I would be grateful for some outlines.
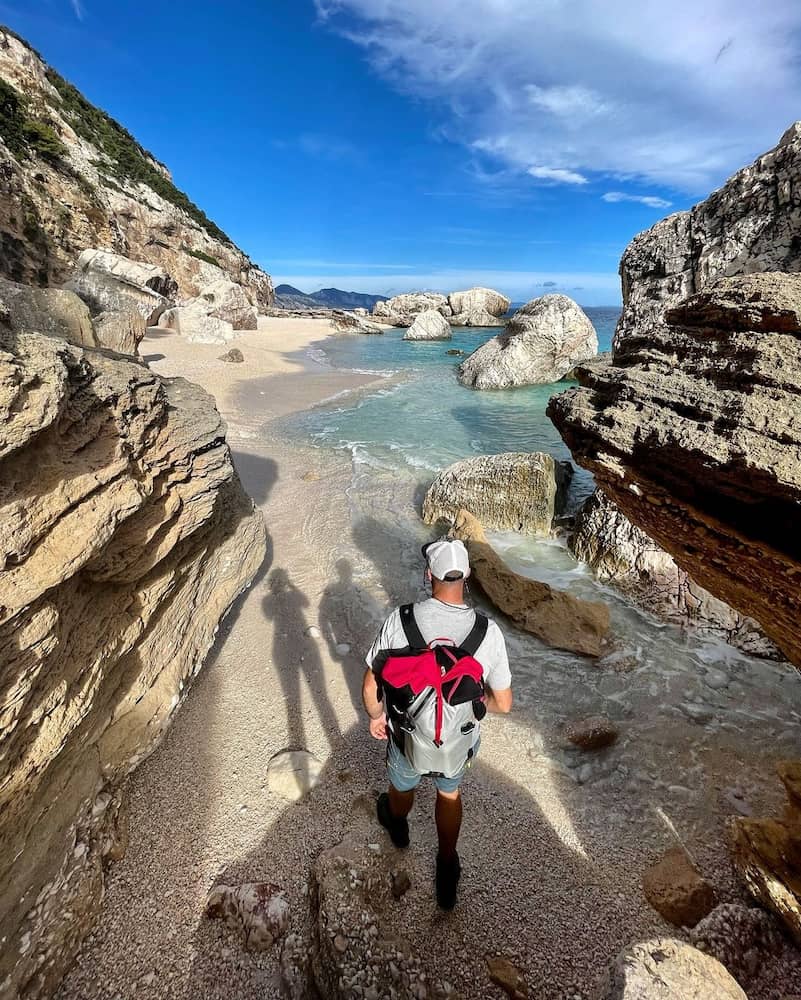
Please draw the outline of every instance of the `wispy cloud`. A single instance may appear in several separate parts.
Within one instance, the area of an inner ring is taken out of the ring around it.
[[[587,178],[578,172],[564,168],[559,168],[540,166],[529,167],[527,172],[530,176],[540,180],[577,185],[583,185],[588,183]]]
[[[80,0],[69,0],[74,13],[78,20],[83,21],[85,17],[85,10]]]
[[[271,267],[328,268],[348,270],[353,269],[378,270],[411,270],[415,266],[403,263],[349,262],[311,258],[280,258],[270,257]]]
[[[350,141],[341,137],[317,133],[305,132],[293,137],[274,139],[272,143],[273,147],[280,150],[287,150],[299,152],[311,158],[337,161],[360,158],[361,154],[360,148]]]
[[[669,208],[672,204],[672,202],[661,197],[645,195],[640,195],[617,191],[611,191],[602,195],[602,200],[609,203],[632,202],[639,203],[655,209],[660,209]]]
[[[669,8],[631,0],[466,0],[315,0],[321,21],[359,46],[375,70],[398,89],[423,99],[435,110],[440,132],[537,183],[581,184],[578,178],[621,177],[696,194],[705,192],[774,143],[801,108],[801,62],[798,58],[801,6],[796,0],[774,0],[764,5],[748,0],[706,0],[700,17],[697,0],[673,0]]]

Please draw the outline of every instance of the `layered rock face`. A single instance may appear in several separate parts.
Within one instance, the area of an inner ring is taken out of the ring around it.
[[[422,509],[423,521],[428,524],[441,520],[454,521],[460,509],[469,510],[486,528],[546,535],[550,533],[554,516],[563,510],[565,493],[572,475],[571,464],[556,461],[546,453],[503,453],[498,455],[479,456],[454,463],[438,475],[426,493]]]
[[[551,294],[530,301],[515,313],[503,332],[480,347],[459,366],[456,376],[463,385],[478,389],[495,389],[559,381],[580,362],[594,357],[598,350],[597,335],[589,319],[576,303],[562,294]]]
[[[664,321],[650,327],[636,327],[618,339],[612,364],[578,370],[582,385],[552,399],[548,411],[578,461],[593,472],[600,486],[626,516],[672,555],[680,567],[702,586],[744,615],[756,619],[782,652],[796,664],[801,664],[801,549],[798,542],[797,513],[801,495],[799,400],[801,393],[801,275],[756,274],[722,279],[666,314]]]
[[[615,347],[631,335],[646,334],[651,326],[661,321],[664,310],[703,288],[714,278],[769,271],[794,272],[801,270],[801,193],[796,182],[801,168],[801,123],[792,125],[776,147],[733,176],[724,186],[690,211],[673,214],[633,240],[624,253],[620,264],[624,309],[616,334]]]
[[[601,580],[613,584],[643,608],[663,619],[716,636],[752,655],[775,659],[782,655],[754,620],[742,615],[700,586],[678,565],[672,556],[627,519],[602,491],[597,490],[584,504],[576,516],[574,531],[569,540],[569,547],[578,560],[587,563]]]
[[[272,281],[173,183],[168,170],[116,122],[96,108],[43,61],[23,40],[0,28],[0,87],[7,111],[0,126],[0,273],[13,280],[40,285],[60,285],[69,277],[80,253],[87,247],[103,247],[123,256],[157,265],[176,278],[181,297],[195,296],[212,280],[224,277],[244,287],[251,303],[263,309],[273,304]]]
[[[418,314],[410,327],[404,335],[403,340],[416,341],[447,340],[452,338],[451,328],[447,320],[437,310],[427,310]]]
[[[41,998],[51,994],[94,920],[101,902],[104,866],[125,849],[123,779],[157,744],[212,642],[222,615],[256,572],[265,552],[265,526],[239,485],[214,401],[201,389],[180,379],[162,379],[135,361],[91,351],[5,323],[0,331],[0,693],[0,996]]]

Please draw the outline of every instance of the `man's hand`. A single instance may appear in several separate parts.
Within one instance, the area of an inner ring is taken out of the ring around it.
[[[383,714],[375,719],[370,719],[369,727],[371,735],[374,738],[378,740],[385,740],[388,738],[387,733],[386,718]]]

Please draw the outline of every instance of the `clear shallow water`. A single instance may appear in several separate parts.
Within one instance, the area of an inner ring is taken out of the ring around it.
[[[458,384],[455,373],[461,358],[446,354],[449,349],[460,349],[469,354],[497,333],[497,329],[456,329],[451,341],[426,343],[402,341],[404,330],[389,330],[380,336],[346,336],[333,339],[314,355],[334,367],[399,377],[389,385],[337,407],[313,411],[302,418],[301,427],[319,446],[350,451],[356,462],[405,475],[433,474],[464,457],[510,451],[545,451],[563,460],[571,457],[545,412],[550,397],[570,384],[560,383],[494,392],[475,392]],[[599,350],[609,351],[619,309],[587,309],[599,335]],[[573,485],[571,501],[574,505],[593,489],[591,477],[579,469]]]
[[[563,720],[602,713],[622,724],[627,736],[610,752],[587,758],[571,750],[550,749],[553,764],[565,778],[632,797],[641,820],[661,837],[653,810],[654,793],[664,805],[680,807],[689,827],[708,828],[711,813],[732,811],[725,798],[729,782],[758,798],[770,769],[765,747],[776,756],[797,754],[801,677],[792,667],[746,657],[721,641],[666,625],[637,610],[573,559],[563,541],[492,532],[491,540],[514,570],[585,598],[608,603],[615,651],[599,665],[544,646],[531,637],[506,628],[518,707],[531,732],[554,733]],[[383,613],[373,596],[383,592],[391,606],[420,596],[422,565],[418,546],[433,533],[419,518],[423,493],[439,470],[462,458],[506,451],[545,451],[563,460],[571,457],[544,412],[551,395],[568,387],[568,383],[493,392],[478,392],[459,386],[454,374],[459,359],[445,353],[454,348],[470,352],[495,334],[496,330],[457,330],[451,341],[426,344],[402,342],[403,330],[389,330],[384,335],[333,337],[311,352],[317,360],[336,368],[387,375],[385,384],[353,393],[291,419],[282,429],[304,444],[348,454],[353,470],[348,495],[352,521],[352,541],[341,539],[341,554],[351,565],[355,591],[365,595],[376,625]],[[602,352],[610,347],[618,310],[587,310],[596,327]],[[573,507],[594,488],[590,474],[577,469],[570,499]],[[353,635],[356,644],[371,641],[372,635]]]

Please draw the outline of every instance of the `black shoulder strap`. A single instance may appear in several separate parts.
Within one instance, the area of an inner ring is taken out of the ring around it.
[[[460,648],[473,657],[487,634],[489,620],[482,612],[475,611],[475,623],[472,629],[464,641],[460,644]]]
[[[399,610],[401,623],[409,645],[412,649],[427,649],[427,644],[415,620],[413,607],[412,603],[407,605],[401,606]]]

